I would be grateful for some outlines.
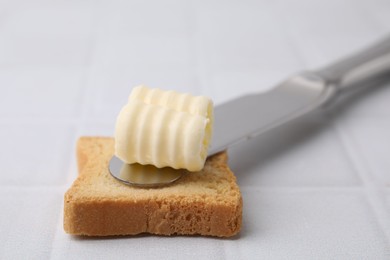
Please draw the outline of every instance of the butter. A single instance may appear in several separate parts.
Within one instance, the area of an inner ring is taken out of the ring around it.
[[[115,155],[127,164],[138,163],[145,165],[151,164],[159,168],[168,166],[177,169],[186,169],[190,171],[198,171],[203,168],[207,155],[209,143],[212,135],[213,113],[213,106],[212,102],[209,98],[201,96],[194,96],[173,91],[165,91],[158,89],[153,89],[143,86],[139,86],[134,88],[129,97],[128,102],[122,109],[117,118],[115,133]]]

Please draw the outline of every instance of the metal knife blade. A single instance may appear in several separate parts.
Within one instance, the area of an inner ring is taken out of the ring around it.
[[[330,98],[334,92],[332,88],[326,84],[321,78],[317,77],[313,74],[306,73],[302,73],[288,79],[269,91],[264,93],[243,96],[224,103],[215,107],[214,116],[215,120],[213,138],[209,151],[209,155],[211,155],[228,148],[235,144],[253,137],[278,125],[286,122],[304,114],[320,106]]]

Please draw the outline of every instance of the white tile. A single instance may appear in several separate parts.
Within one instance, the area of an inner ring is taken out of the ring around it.
[[[115,123],[112,124],[103,122],[90,122],[86,121],[84,124],[79,127],[78,134],[81,136],[104,136],[113,137],[115,129]]]
[[[141,67],[145,69],[151,68],[168,67],[179,68],[183,66],[189,66],[190,62],[190,48],[189,41],[186,37],[159,35],[131,35],[129,36],[122,36],[111,39],[104,39],[97,41],[95,46],[92,60],[93,64],[107,67],[120,65],[125,66]]]
[[[87,61],[88,42],[84,42],[78,43],[72,40],[59,38],[57,39],[49,37],[48,38],[42,37],[33,37],[22,35],[20,36],[14,36],[0,37],[0,65],[5,66],[29,66],[33,67],[36,66],[62,66],[85,65]]]
[[[325,65],[361,49],[386,33],[386,29],[374,21],[372,16],[368,15],[358,1],[305,1],[291,2],[285,1],[280,4],[279,15],[298,49],[304,58],[305,62],[309,68],[313,68]],[[304,9],[305,15],[301,14]]]
[[[224,242],[228,259],[314,259],[384,259],[389,257],[390,250],[383,234],[378,226],[370,208],[366,201],[363,193],[352,191],[273,191],[268,192],[257,190],[246,191],[244,187],[244,227],[238,240]]]
[[[17,124],[13,125],[6,125],[0,124],[1,147],[0,145],[2,172],[0,175],[0,185],[5,186],[9,185],[14,186],[55,185],[63,185],[67,177],[70,166],[69,165],[71,158],[76,156],[73,149],[75,143],[74,134],[74,128],[64,125],[51,126],[50,124],[38,125]]]
[[[52,242],[55,236],[56,229],[60,216],[62,204],[63,196],[61,191],[50,190],[25,190],[21,189],[15,190],[7,190],[2,189],[0,192],[0,207],[2,211],[0,215],[0,242],[2,246],[0,248],[0,259],[49,259],[52,248]]]
[[[74,140],[72,148],[70,152],[70,154],[72,158],[68,164],[67,167],[67,171],[66,178],[63,182],[62,180],[63,187],[66,187],[66,189],[70,187],[76,179],[79,173],[78,170],[77,162],[76,149],[76,144],[77,140],[78,139]]]
[[[296,187],[325,186],[352,186],[359,185],[360,181],[336,133],[332,128],[331,124],[321,123],[316,122],[311,119],[298,121],[279,127],[229,150],[229,165],[235,173],[241,187],[255,186],[270,187],[281,187],[285,186]]]
[[[46,4],[48,3],[36,6],[22,6],[16,9],[8,9],[2,26],[3,32],[15,35],[42,35],[49,34],[53,36],[64,37],[73,37],[88,38],[91,28],[93,20],[93,10],[84,4],[75,3],[71,4],[61,3],[60,5]]]
[[[83,238],[73,237],[59,230],[58,235],[55,240],[51,257],[54,259],[83,259],[90,258],[95,259],[120,258],[143,259],[200,259],[223,259],[227,256],[224,254],[223,240],[209,237],[183,236],[175,236],[169,237],[142,235],[137,236],[106,238]]]
[[[389,14],[390,10],[390,5],[389,1],[385,0],[377,0],[373,1],[360,1],[362,8],[364,8],[366,14],[379,25],[385,28],[389,29],[390,27],[390,18],[388,14]]]
[[[88,52],[90,45],[91,29],[93,14],[90,8],[80,5],[60,6],[62,5],[53,6],[45,4],[40,6],[38,2],[37,6],[28,5],[17,8],[9,8],[2,18],[2,23],[0,27],[0,65],[5,66],[59,66],[82,65],[87,64]]]
[[[119,37],[128,36],[133,37],[141,35],[182,35],[188,34],[191,27],[192,10],[190,8],[189,1],[171,0],[161,2],[154,2],[152,6],[148,2],[142,1],[102,1],[98,3],[96,7],[97,11],[97,24],[96,29],[98,40]]]
[[[56,118],[77,116],[80,109],[83,90],[83,74],[85,73],[83,69],[34,68],[24,69],[0,69],[0,84],[2,91],[0,98],[0,117],[7,118],[40,118],[45,117]]]
[[[149,3],[141,1],[112,1],[99,3],[96,8],[97,12],[96,24],[94,31],[95,43],[93,51],[92,60],[93,64],[100,67],[108,68],[120,66],[142,68],[146,71],[156,69],[158,70],[166,68],[181,70],[182,66],[188,68],[191,63],[192,53],[191,55],[189,32],[191,26],[188,3],[181,1],[174,0],[161,3],[155,2],[152,9]]]
[[[200,60],[200,64],[204,67],[205,73],[212,73],[222,71],[234,71],[248,69],[255,69],[294,71],[299,69],[303,66],[299,58],[290,44],[289,40],[284,33],[282,24],[272,8],[270,8],[266,5],[254,5],[238,2],[236,3],[224,4],[212,6],[202,5],[199,7],[197,19],[197,43],[198,53]]]
[[[373,176],[377,183],[384,186],[390,186],[390,178],[388,170],[390,167],[390,163],[388,155],[390,154],[390,141],[389,137],[390,127],[390,118],[357,118],[350,119],[339,122],[343,132],[345,141],[349,143],[359,159],[363,171],[368,171],[368,176]]]

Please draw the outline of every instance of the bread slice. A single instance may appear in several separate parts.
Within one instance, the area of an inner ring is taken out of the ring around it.
[[[139,188],[126,185],[116,180],[109,174],[108,163],[114,152],[114,138],[96,137],[81,137],[77,145],[77,153],[79,176],[65,195],[64,202],[64,228],[66,232],[71,234],[93,236],[132,235],[142,233],[149,233],[161,235],[171,235],[175,234],[186,235],[196,234],[209,236],[228,237],[235,235],[240,231],[242,220],[242,197],[234,176],[227,165],[227,154],[223,152],[208,158],[203,171],[187,173],[172,185],[158,188]]]

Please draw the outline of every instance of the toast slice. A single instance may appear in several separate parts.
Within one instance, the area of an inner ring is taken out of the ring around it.
[[[242,220],[242,197],[234,175],[227,166],[227,154],[223,152],[208,158],[203,170],[199,172],[188,172],[180,179],[170,186],[155,188],[139,188],[125,185],[111,177],[108,170],[108,164],[114,152],[114,139],[102,137],[81,137],[77,145],[77,154],[79,175],[65,195],[64,202],[64,228],[67,233],[76,235],[97,236],[130,235],[142,233],[149,233],[161,235],[191,235],[195,234],[211,236],[228,237],[235,235],[240,231]]]

